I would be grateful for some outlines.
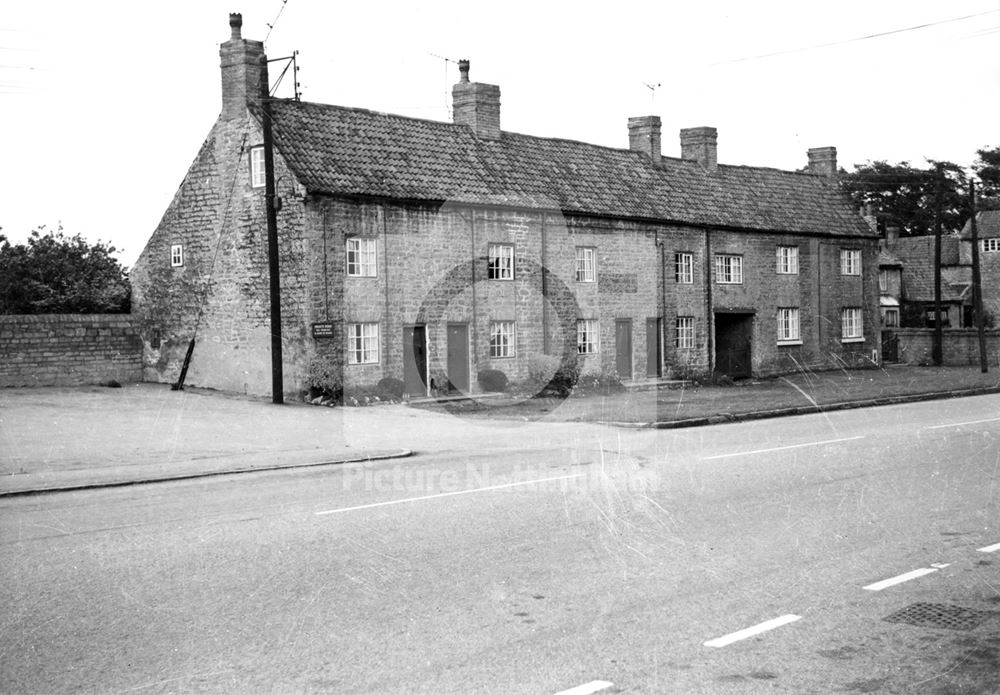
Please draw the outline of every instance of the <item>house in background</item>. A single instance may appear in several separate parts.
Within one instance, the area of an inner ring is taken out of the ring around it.
[[[982,293],[984,313],[990,326],[1000,326],[1000,210],[978,211],[976,218],[980,251],[979,255]],[[961,264],[972,265],[971,231],[971,220],[966,223],[959,236],[960,240],[959,257]]]
[[[478,371],[498,368],[512,380],[527,378],[546,355],[590,372],[612,372],[627,380],[683,371],[718,372],[737,377],[843,365],[870,365],[878,343],[878,238],[842,196],[836,184],[836,149],[810,149],[807,173],[718,163],[717,130],[705,126],[681,130],[679,158],[663,154],[658,116],[629,118],[627,150],[513,133],[500,129],[500,87],[470,81],[467,60],[453,91],[454,122],[446,123],[295,100],[269,100],[275,142],[283,352],[287,392],[299,391],[315,358],[337,366],[347,389],[397,377],[414,396],[436,387],[475,392]],[[267,76],[263,43],[241,38],[241,15],[230,15],[231,38],[221,45],[222,111],[132,272],[134,309],[142,324],[146,380],[175,381],[192,334],[198,341],[187,377],[188,384],[263,394],[270,389],[269,324],[261,95]]]
[[[935,326],[935,236],[929,235],[893,239],[891,233],[885,248],[901,263],[901,326],[917,328]],[[942,326],[954,328],[968,327],[972,325],[971,265],[961,262],[959,251],[960,239],[955,235],[944,235],[942,239],[941,272],[941,296]]]

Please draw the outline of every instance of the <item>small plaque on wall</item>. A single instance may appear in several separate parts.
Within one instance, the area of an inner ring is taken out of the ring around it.
[[[315,339],[330,339],[334,338],[334,322],[319,322],[312,324],[312,337]]]

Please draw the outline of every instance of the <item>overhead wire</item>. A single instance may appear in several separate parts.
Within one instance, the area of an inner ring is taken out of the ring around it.
[[[913,26],[825,43],[744,57],[716,62],[710,65],[717,66],[742,62],[835,46],[918,30],[940,25],[956,22],[1000,12],[999,8],[969,15],[931,22]]]
[[[242,169],[243,156],[246,151],[246,145],[249,135],[249,123],[244,129],[237,160],[230,183],[229,190],[227,194],[225,208],[217,236],[216,243],[208,273],[205,277],[191,341],[196,339],[197,334],[207,301],[209,291],[214,274],[214,270],[230,215],[232,200],[239,174]]]
[[[269,28],[267,34],[265,35],[264,42],[266,42],[278,21],[285,8],[287,4],[288,0],[282,0],[282,4],[278,12],[273,21],[269,24],[267,24],[268,28]]]

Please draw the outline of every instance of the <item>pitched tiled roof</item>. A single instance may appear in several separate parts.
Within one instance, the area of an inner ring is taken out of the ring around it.
[[[873,236],[873,232],[842,197],[834,181],[819,176],[762,168],[720,165],[714,174],[694,162],[665,157],[657,168],[645,155],[628,150],[503,132],[498,140],[477,138],[469,127],[337,106],[279,100],[272,103],[275,144],[291,169],[310,193],[364,195],[402,199],[520,206],[602,216],[637,218],[746,229],[841,235]]]
[[[977,226],[977,234],[979,238],[987,238],[1000,237],[1000,210],[979,211],[976,216]],[[967,221],[960,234],[961,238],[966,239],[971,239],[971,220]]]
[[[902,263],[902,294],[908,301],[929,302],[934,301],[934,235],[925,235],[898,239],[892,250]],[[959,238],[950,234],[942,238],[942,300],[949,302],[962,301],[968,295],[971,270],[966,266],[957,266]]]

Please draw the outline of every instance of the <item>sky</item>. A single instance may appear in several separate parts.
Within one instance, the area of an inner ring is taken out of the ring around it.
[[[503,3],[443,0],[339,3],[311,0],[174,0],[169,2],[36,0],[7,4],[0,18],[0,119],[4,132],[0,171],[0,233],[19,243],[40,225],[115,245],[125,266],[133,264],[158,223],[221,109],[218,45],[229,38],[228,13],[242,12],[244,38],[263,40],[270,59],[298,53],[301,99],[444,121],[449,120],[450,88],[458,80],[457,59],[471,60],[471,80],[500,85],[502,130],[626,148],[628,117],[655,114],[663,120],[663,155],[679,156],[679,128],[716,126],[719,163],[799,169],[810,147],[835,146],[844,169],[875,159],[924,166],[929,158],[970,166],[978,149],[1000,145],[1000,0],[841,0],[823,3],[794,0],[559,2],[507,0]],[[291,96],[291,80],[285,78],[276,95]]]

